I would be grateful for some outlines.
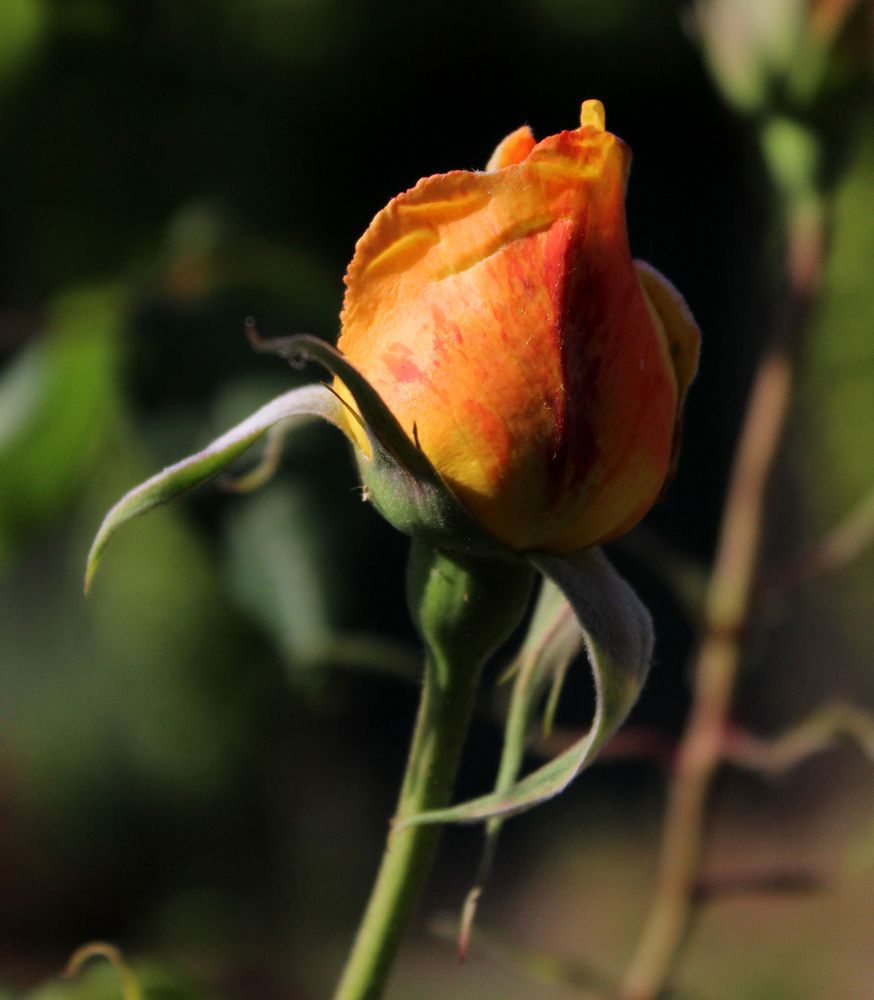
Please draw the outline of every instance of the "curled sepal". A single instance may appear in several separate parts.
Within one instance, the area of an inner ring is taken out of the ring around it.
[[[322,417],[340,428],[345,429],[342,403],[326,385],[317,384],[299,387],[276,398],[195,454],[167,467],[127,493],[106,514],[90,549],[85,573],[85,588],[87,592],[109,540],[119,528],[129,520],[194,488],[218,473],[272,428],[313,417]]]
[[[447,809],[427,812],[405,819],[406,823],[478,822],[517,814],[557,795],[593,760],[598,751],[624,720],[637,698],[645,680],[651,659],[654,639],[650,616],[630,587],[616,572],[599,549],[588,549],[566,556],[536,553],[529,556],[534,565],[560,588],[573,608],[581,628],[594,679],[596,702],[594,718],[589,733],[556,758],[509,787]]]
[[[506,550],[479,527],[415,442],[411,440],[375,389],[339,351],[324,341],[309,334],[261,340],[250,323],[248,330],[249,338],[256,350],[281,356],[298,368],[308,361],[318,362],[344,384],[358,410],[347,414],[347,420],[359,420],[364,428],[373,453],[370,457],[355,449],[359,470],[370,499],[385,518],[400,531],[442,549],[476,555],[497,556],[506,555]]]
[[[583,646],[583,636],[573,609],[562,591],[550,579],[545,579],[524,642],[506,674],[513,677],[513,689],[505,725],[502,752],[494,794],[500,795],[510,791],[517,780],[523,761],[526,743],[539,705],[545,693],[549,688],[548,713],[554,711],[555,701],[568,666]],[[492,868],[497,842],[503,822],[499,816],[488,820],[482,854],[474,884],[466,896],[461,915],[458,944],[459,955],[462,960],[466,955],[479,900]]]
[[[264,445],[260,458],[252,468],[240,475],[224,475],[219,482],[220,487],[229,492],[242,494],[256,491],[269,482],[278,470],[287,434],[291,428],[284,423],[273,425],[266,433]]]

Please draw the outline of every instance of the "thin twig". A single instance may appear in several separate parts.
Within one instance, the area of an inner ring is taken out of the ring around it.
[[[620,760],[643,760],[650,761],[667,771],[672,768],[678,746],[677,739],[666,730],[651,726],[625,726],[603,747],[595,763],[599,765]],[[532,732],[526,748],[538,758],[553,759],[568,749],[586,734],[581,727],[555,727],[547,733],[538,728]]]
[[[695,904],[712,903],[731,896],[805,894],[821,891],[828,886],[827,878],[816,872],[800,869],[775,869],[770,871],[733,873],[728,875],[712,876],[699,880],[695,887],[694,896]]]
[[[820,540],[767,576],[763,583],[766,588],[773,589],[794,586],[843,567],[862,553],[874,540],[874,490],[871,490],[837,525]]]
[[[855,744],[874,763],[874,715],[857,706],[841,701],[819,707],[812,715],[775,737],[761,737],[740,728],[725,727],[719,760],[739,768],[778,777],[817,754],[834,748],[842,737]],[[598,759],[600,764],[618,760],[634,759],[651,761],[670,771],[678,755],[679,745],[666,730],[645,726],[629,726],[620,731],[603,749]],[[582,732],[575,728],[558,727],[547,735],[535,730],[527,748],[538,757],[551,758],[563,752],[581,738]]]
[[[728,716],[742,655],[764,526],[767,491],[775,465],[790,404],[795,356],[821,276],[825,227],[823,206],[806,202],[790,217],[787,236],[788,297],[783,318],[761,360],[753,382],[730,481],[715,560],[706,595],[704,633],[695,663],[693,703],[670,785],[655,894],[642,935],[620,992],[621,1000],[653,1000],[663,992],[690,923],[704,837],[705,811],[714,775],[721,759]]]
[[[856,742],[869,759],[874,760],[874,716],[857,707],[842,702],[822,707],[810,717],[774,739],[764,739],[742,731],[731,732],[725,740],[723,758],[736,766],[775,776],[783,774],[815,754],[832,748],[841,736]]]

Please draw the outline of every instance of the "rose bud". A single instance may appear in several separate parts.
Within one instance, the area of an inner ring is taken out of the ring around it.
[[[536,142],[528,128],[518,129],[499,144],[485,172],[456,171],[425,178],[380,211],[358,243],[348,271],[339,348],[373,386],[398,421],[479,525],[509,548],[565,553],[602,543],[632,528],[657,500],[670,477],[676,455],[683,398],[697,364],[700,333],[682,297],[662,275],[630,256],[623,205],[631,151],[604,127],[604,109],[598,100],[583,103],[580,127]],[[349,405],[348,426],[366,464],[371,447],[344,384],[334,386]]]

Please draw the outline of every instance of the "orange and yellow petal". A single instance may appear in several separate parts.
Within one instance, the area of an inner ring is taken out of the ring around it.
[[[677,379],[679,396],[682,400],[696,373],[700,348],[700,331],[683,296],[668,279],[648,263],[637,259],[635,266],[645,295],[661,321],[668,344]]]
[[[679,457],[683,425],[683,405],[686,393],[697,370],[701,336],[700,331],[684,298],[668,279],[650,265],[642,261],[636,261],[635,265],[644,294],[653,314],[654,322],[665,338],[676,377],[678,398],[671,459],[663,490],[667,488],[673,478]]]
[[[382,209],[358,244],[348,272],[340,348],[373,384],[397,418],[483,526],[510,547],[569,551],[613,537],[639,519],[659,493],[670,459],[678,391],[665,336],[657,329],[627,246],[623,200],[630,153],[620,140],[603,130],[603,109],[597,101],[585,103],[580,128],[549,137],[522,154],[529,139],[514,132],[494,154],[503,165],[489,173],[454,172],[425,179]]]
[[[522,126],[504,138],[498,145],[487,163],[486,171],[493,172],[523,162],[534,148],[536,141],[531,130],[528,126]]]

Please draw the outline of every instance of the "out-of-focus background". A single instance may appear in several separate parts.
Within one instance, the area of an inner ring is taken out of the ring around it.
[[[197,447],[276,393],[311,377],[248,350],[242,318],[255,314],[263,333],[337,334],[344,266],[373,213],[427,173],[483,166],[499,138],[526,121],[540,137],[577,124],[581,99],[603,99],[609,126],[635,150],[627,207],[633,252],[665,272],[684,292],[705,333],[701,371],[689,401],[682,466],[668,497],[613,556],[656,615],[657,666],[631,724],[676,737],[688,706],[687,664],[694,633],[680,595],[711,555],[731,453],[754,363],[778,309],[782,277],[775,205],[752,122],[724,102],[694,40],[689,7],[661,0],[512,0],[434,4],[387,0],[0,0],[0,996],[49,1000],[115,997],[113,978],[100,970],[71,986],[56,977],[73,948],[96,937],[118,943],[162,1000],[317,1000],[330,994],[380,855],[415,708],[417,649],[402,597],[406,543],[362,503],[346,444],[329,428],[313,427],[289,441],[280,475],[259,493],[238,497],[210,487],[129,527],[112,547],[87,601],[80,591],[85,552],[105,508],[132,484]],[[574,968],[593,965],[611,982],[623,969],[642,922],[653,876],[665,776],[655,760],[601,763],[560,799],[509,823],[481,912],[482,935],[462,968],[433,915],[457,909],[476,868],[479,831],[448,830],[431,886],[388,993],[394,1000],[575,998]],[[806,891],[727,896],[702,909],[676,977],[683,997],[862,1000],[874,994],[874,771],[857,750],[845,746],[772,781],[727,772],[719,787],[705,867],[714,878],[780,872]],[[874,118],[836,70],[835,96],[820,109],[838,201],[825,289],[816,309],[765,548],[771,567],[826,532],[874,485]],[[735,717],[756,733],[774,733],[836,697],[874,709],[874,550],[834,574],[762,596]],[[468,746],[457,795],[467,797],[490,787],[500,747],[488,689]],[[561,725],[583,727],[592,702],[582,662],[560,706]],[[678,587],[665,544],[688,561]]]

